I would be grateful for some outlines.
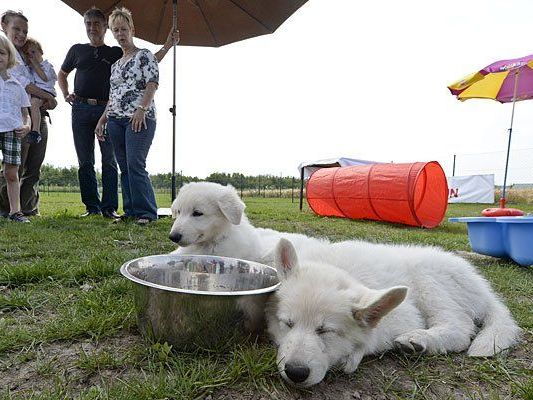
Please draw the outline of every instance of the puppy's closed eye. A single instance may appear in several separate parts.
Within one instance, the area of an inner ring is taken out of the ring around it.
[[[315,329],[316,334],[321,335],[323,335],[329,333],[335,333],[335,330],[331,328],[326,327],[322,325]]]
[[[294,323],[293,321],[289,319],[290,320],[280,320],[280,322],[290,329],[294,327]]]
[[[201,212],[196,210],[194,212],[193,210],[192,216],[195,217],[199,217],[203,215],[205,215]]]

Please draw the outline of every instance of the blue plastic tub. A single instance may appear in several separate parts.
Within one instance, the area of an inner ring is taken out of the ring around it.
[[[533,216],[525,216],[523,217],[471,217],[449,218],[449,222],[462,222],[467,223],[468,234],[470,243],[472,250],[478,253],[496,257],[509,258],[521,265],[533,265]]]

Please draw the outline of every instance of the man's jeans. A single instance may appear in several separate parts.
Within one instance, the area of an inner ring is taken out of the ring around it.
[[[146,160],[154,135],[157,121],[146,118],[147,129],[143,128],[140,132],[133,132],[129,118],[118,118],[110,117],[107,124],[107,130],[113,144],[117,161],[121,172],[121,183],[124,213],[127,216],[138,218],[147,218],[151,220],[157,220],[157,207],[153,188],[146,167]]]
[[[109,139],[104,142],[98,141],[100,147],[102,163],[102,200],[99,196],[97,181],[94,165],[95,165],[95,130],[97,123],[105,108],[103,105],[92,105],[76,102],[72,105],[72,127],[75,147],[79,164],[78,175],[82,202],[84,203],[88,212],[115,211],[118,209],[118,171],[112,144]]]

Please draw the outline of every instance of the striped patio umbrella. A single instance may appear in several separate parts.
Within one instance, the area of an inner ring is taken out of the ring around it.
[[[505,169],[503,190],[500,200],[500,208],[505,208],[506,198],[505,200],[506,184],[515,106],[516,102],[533,98],[533,55],[529,55],[521,58],[498,61],[448,86],[451,93],[456,96],[458,100],[463,101],[470,99],[490,99],[498,101],[501,103],[512,103],[512,109],[510,126],[508,130],[509,134]]]

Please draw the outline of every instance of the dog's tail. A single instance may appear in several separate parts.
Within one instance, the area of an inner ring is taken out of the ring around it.
[[[521,330],[514,321],[508,309],[497,297],[491,299],[491,304],[484,320],[482,328],[472,342],[468,350],[468,355],[475,357],[489,357],[516,344],[520,338]]]

